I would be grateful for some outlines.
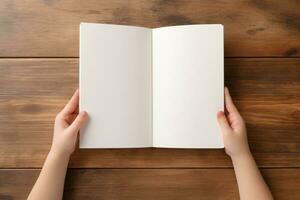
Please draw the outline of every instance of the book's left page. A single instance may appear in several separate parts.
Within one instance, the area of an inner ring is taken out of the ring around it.
[[[139,27],[116,25],[85,23],[81,23],[80,29],[80,110],[88,111],[89,117],[88,123],[80,130],[80,148],[127,148],[148,147],[152,146],[152,108],[151,67],[151,29]]]

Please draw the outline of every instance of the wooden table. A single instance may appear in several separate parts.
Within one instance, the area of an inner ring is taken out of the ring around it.
[[[41,1],[25,0],[0,0],[0,169],[0,199],[25,199],[37,177],[51,143],[54,116],[62,108],[78,85],[79,22],[111,23],[153,27],[183,24],[223,23],[225,30],[225,83],[230,89],[237,106],[247,122],[249,143],[255,158],[269,186],[277,199],[299,199],[300,195],[300,38],[300,2],[296,0],[231,1],[193,0],[115,0],[111,1],[99,0],[72,1],[68,0],[47,0]],[[99,150],[77,150],[71,158],[65,189],[65,199],[238,199],[238,192],[235,177],[230,160],[222,150],[198,150],[156,149],[143,149]]]

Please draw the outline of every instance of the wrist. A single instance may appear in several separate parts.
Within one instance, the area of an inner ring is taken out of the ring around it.
[[[248,159],[251,159],[252,158],[252,154],[251,154],[250,150],[246,150],[242,152],[241,153],[232,155],[230,156],[233,163]]]
[[[49,157],[56,160],[65,161],[69,161],[70,157],[70,154],[65,153],[57,150],[56,149],[51,147],[50,151],[49,152],[48,157]]]

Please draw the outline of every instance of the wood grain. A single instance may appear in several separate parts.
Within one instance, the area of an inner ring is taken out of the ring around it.
[[[219,199],[226,200],[238,199],[238,194],[236,182],[233,169],[228,169],[77,169],[69,170],[66,180],[64,198],[73,200],[80,199],[143,199],[147,200],[158,199],[184,199],[189,200],[196,199],[215,200]],[[263,169],[262,173],[271,189],[275,199],[282,199],[295,200],[299,198],[300,194],[300,169]],[[39,170],[0,170],[0,199],[26,199],[28,194],[38,175]]]
[[[83,1],[77,0],[51,0],[37,1],[29,0],[25,1],[21,0],[1,0],[0,5],[0,57],[78,57],[79,47],[79,22],[111,23],[151,27],[157,27],[184,24],[205,24],[220,23],[225,25],[225,57],[299,57],[300,53],[300,1],[290,0],[283,1],[277,0],[266,0],[262,1],[246,0],[241,1],[237,0],[230,1],[206,0],[202,1],[190,0],[129,0],[125,1],[119,0],[87,0]]]
[[[112,0],[108,1],[102,0],[45,0],[41,1],[4,0],[0,2],[0,194],[0,200],[25,199],[39,174],[39,169],[23,169],[27,168],[41,168],[51,144],[53,121],[57,112],[61,109],[78,85],[79,22],[109,23],[153,27],[186,24],[206,24],[219,23],[224,24],[225,60],[225,83],[229,88],[237,106],[247,122],[249,143],[258,165],[262,168],[262,172],[276,199],[299,199],[300,191],[300,58],[294,58],[300,56],[300,1],[292,0],[242,0],[225,1],[213,0]],[[147,148],[135,149],[76,150],[70,161],[70,169],[67,176],[64,199],[223,199],[238,199],[237,187],[231,162],[222,150],[162,149]]]
[[[0,168],[20,168],[41,167],[51,144],[53,121],[56,114],[63,106],[78,86],[78,59],[0,59]],[[225,59],[225,80],[239,109],[247,122],[249,143],[259,166],[264,167],[300,167],[300,79],[300,58],[294,58],[266,58],[262,59],[248,58]],[[69,167],[76,168],[185,168],[211,167],[215,168],[224,167],[231,167],[231,162],[222,150],[190,150],[145,148],[147,149],[117,149],[95,150],[77,150],[72,157]]]

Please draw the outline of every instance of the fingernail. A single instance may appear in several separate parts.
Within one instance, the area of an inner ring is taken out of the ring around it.
[[[218,116],[220,117],[224,115],[224,112],[222,111],[218,111],[217,116]]]
[[[81,115],[85,117],[89,115],[86,113],[88,112],[84,111],[79,112],[81,113]]]

